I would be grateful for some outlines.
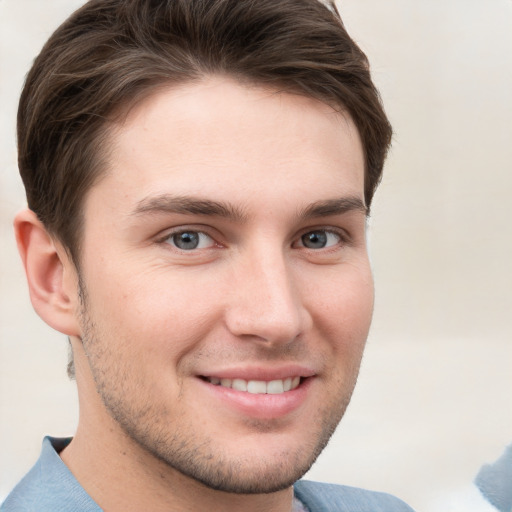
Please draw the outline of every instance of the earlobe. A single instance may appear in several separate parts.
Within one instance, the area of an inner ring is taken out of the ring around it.
[[[65,334],[75,336],[79,335],[79,328],[77,320],[77,310],[78,290],[76,269],[62,246],[58,245],[48,233],[34,212],[28,209],[22,211],[15,217],[14,226],[18,248],[25,270],[32,304],[38,315],[51,327]]]

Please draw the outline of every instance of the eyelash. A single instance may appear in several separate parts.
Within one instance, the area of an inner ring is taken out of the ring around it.
[[[216,247],[223,248],[222,244],[217,242],[215,237],[211,235],[203,229],[192,227],[188,229],[184,226],[167,233],[156,241],[163,245],[171,245],[173,249],[183,253],[192,253],[199,250],[206,250]],[[323,227],[313,227],[301,232],[291,245],[293,247],[300,243],[299,248],[309,251],[317,252],[322,250],[325,251],[335,251],[338,247],[346,244],[350,242],[350,238],[345,230]],[[212,242],[209,247],[205,247],[193,248],[189,250],[179,248],[172,242],[172,238],[178,235],[187,233],[196,234],[208,237]],[[325,247],[317,248],[306,247],[303,240],[305,235],[324,232],[327,236],[332,235],[338,237],[338,242]]]
[[[221,245],[216,242],[214,237],[209,234],[205,231],[200,229],[194,228],[189,229],[182,227],[170,232],[166,233],[166,235],[158,240],[159,243],[164,244],[171,245],[173,237],[180,235],[188,234],[199,234],[200,238],[205,236],[209,238],[212,242],[210,247],[199,248],[194,248],[190,250],[182,249],[174,245],[174,249],[175,249],[181,252],[191,252],[197,250],[203,250],[208,249],[216,245],[220,247]]]
[[[331,228],[319,227],[321,228],[317,228],[309,229],[298,236],[298,241],[302,244],[301,247],[307,250],[315,251],[322,250],[327,251],[334,250],[341,245],[347,243],[347,237],[346,233],[339,230],[335,230]],[[338,240],[334,243],[325,247],[318,248],[314,248],[308,247],[304,244],[304,237],[315,234],[322,233],[326,235],[326,239],[330,236],[334,235]]]

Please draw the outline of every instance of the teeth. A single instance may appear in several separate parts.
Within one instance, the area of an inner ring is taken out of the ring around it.
[[[248,382],[242,379],[233,379],[232,384],[232,388],[238,391],[248,391]]]
[[[284,384],[282,380],[275,380],[267,383],[267,388],[266,392],[269,394],[279,394],[284,392]]]
[[[247,390],[249,393],[258,394],[266,394],[267,390],[267,386],[266,382],[262,381],[248,381],[247,386]]]
[[[300,383],[300,376],[292,377],[281,380],[263,381],[251,380],[247,381],[243,379],[221,379],[214,377],[208,377],[207,379],[211,384],[234,389],[238,391],[248,392],[254,394],[280,394],[294,389],[298,387]]]

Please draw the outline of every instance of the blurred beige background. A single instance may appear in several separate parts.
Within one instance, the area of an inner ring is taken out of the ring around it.
[[[376,201],[371,222],[371,248],[377,291],[375,319],[354,400],[331,444],[309,474],[310,478],[378,489],[397,494],[421,512],[482,512],[494,510],[482,500],[472,481],[482,464],[495,460],[512,438],[512,271],[512,200],[512,0],[344,0],[339,6],[347,28],[370,57],[374,76],[395,129],[394,145]],[[43,324],[32,312],[10,225],[15,212],[24,205],[24,193],[17,172],[14,130],[17,98],[29,65],[50,33],[82,0],[0,0],[0,501],[36,459],[43,435],[72,435],[78,414],[74,385],[66,376],[66,339]]]

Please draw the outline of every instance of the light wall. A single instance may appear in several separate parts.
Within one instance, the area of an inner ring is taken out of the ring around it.
[[[354,400],[331,444],[310,473],[311,478],[378,489],[397,494],[417,509],[425,512],[490,511],[471,483],[480,466],[497,458],[505,445],[512,441],[511,324],[512,296],[512,203],[509,199],[512,181],[512,0],[447,0],[344,0],[339,7],[347,28],[367,53],[395,131],[393,148],[373,210],[370,241],[377,291],[375,319]],[[75,388],[65,375],[66,340],[43,324],[32,311],[11,231],[13,214],[24,205],[23,189],[17,173],[14,131],[17,98],[30,63],[50,33],[81,0],[0,0],[0,499],[35,461],[43,434],[72,435],[77,418]]]

